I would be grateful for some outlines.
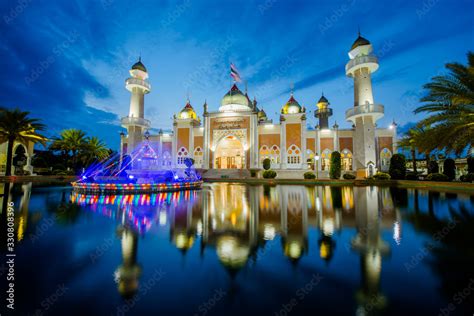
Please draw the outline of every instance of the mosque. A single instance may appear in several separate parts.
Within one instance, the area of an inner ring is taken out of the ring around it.
[[[352,172],[360,178],[372,175],[377,171],[388,171],[391,156],[396,150],[396,124],[392,124],[389,128],[380,128],[375,124],[384,114],[384,106],[375,103],[372,91],[371,74],[378,70],[379,64],[370,42],[359,34],[349,51],[349,60],[345,67],[345,74],[354,80],[354,105],[345,111],[345,119],[352,124],[351,128],[341,128],[336,124],[330,126],[329,119],[333,113],[329,99],[323,95],[318,100],[313,112],[319,122],[315,129],[307,129],[307,109],[299,103],[293,91],[286,103],[281,107],[279,123],[274,122],[268,118],[264,110],[235,84],[230,89],[223,97],[218,111],[208,111],[208,104],[204,103],[202,117],[198,115],[189,100],[178,114],[174,114],[172,134],[168,134],[161,131],[156,135],[151,135],[148,131],[152,124],[144,116],[144,96],[151,91],[147,70],[141,60],[134,64],[130,71],[131,77],[126,80],[126,89],[131,92],[130,110],[128,116],[123,118],[121,122],[127,133],[121,133],[121,157],[129,155],[137,144],[147,139],[159,158],[160,164],[157,168],[177,167],[185,168],[185,157],[193,158],[195,167],[204,171],[226,169],[257,170],[262,168],[262,161],[266,158],[271,159],[271,169],[288,174],[313,170],[318,170],[320,176],[327,176],[330,165],[330,156],[333,151],[340,151],[343,172]]]

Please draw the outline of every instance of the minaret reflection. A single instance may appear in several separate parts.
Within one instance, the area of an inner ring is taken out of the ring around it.
[[[20,210],[17,220],[15,221],[17,224],[16,233],[17,231],[17,241],[19,242],[23,240],[25,232],[26,232],[28,217],[29,205],[32,187],[32,183],[31,182],[25,183],[21,185],[22,192],[22,196],[20,202],[19,208]]]
[[[122,224],[118,227],[117,232],[118,237],[121,241],[122,259],[122,264],[115,270],[115,279],[117,283],[119,292],[123,298],[128,299],[132,298],[138,290],[139,284],[139,278],[141,274],[141,268],[137,261],[138,237],[138,233],[125,222],[125,209],[122,209]]]
[[[325,186],[326,187],[315,187],[316,195],[316,203],[317,225],[321,232],[320,237],[318,241],[320,257],[329,263],[333,256],[336,244],[333,238],[335,231],[340,232],[342,227],[342,207],[341,188]]]
[[[356,293],[356,298],[358,306],[356,313],[362,315],[371,314],[378,310],[382,309],[386,306],[387,300],[385,296],[380,292],[380,282],[382,266],[382,257],[390,254],[390,248],[387,242],[383,241],[380,235],[382,228],[391,228],[394,222],[397,222],[398,212],[394,207],[387,188],[365,187],[354,187],[355,215],[357,234],[352,241],[352,246],[354,250],[360,253],[361,275],[361,287]]]
[[[281,227],[282,245],[284,253],[294,264],[307,252],[308,244],[307,236],[308,232],[308,208],[305,199],[305,188],[298,186],[280,186],[279,189],[281,208]]]
[[[208,246],[214,246],[218,257],[220,261],[230,274],[233,275],[244,266],[257,247],[257,235],[258,218],[256,209],[251,212],[251,205],[255,208],[258,198],[254,192],[243,185],[233,184],[211,184],[212,190],[203,190],[202,195],[203,202],[202,235],[202,249]]]

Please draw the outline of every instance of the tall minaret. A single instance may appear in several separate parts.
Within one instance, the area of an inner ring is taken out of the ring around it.
[[[127,129],[128,134],[127,139],[127,150],[123,153],[126,154],[132,152],[138,143],[139,144],[143,139],[143,135],[146,129],[150,128],[150,121],[145,119],[144,118],[144,95],[150,92],[151,86],[147,80],[148,76],[147,71],[140,58],[138,62],[134,64],[129,72],[130,72],[131,77],[126,80],[125,88],[131,92],[130,107],[129,114],[127,117],[123,117],[121,121],[123,127]]]
[[[384,106],[375,103],[372,92],[371,73],[375,72],[379,66],[377,57],[372,54],[373,48],[369,41],[360,36],[360,32],[358,37],[352,46],[349,52],[350,61],[346,65],[346,76],[354,78],[354,107],[346,111],[346,120],[351,121],[355,126],[355,130],[353,142],[354,146],[354,168],[357,172],[357,178],[362,178],[375,174],[376,158],[375,127],[375,122],[384,115]]]
[[[322,129],[328,129],[329,125],[328,121],[330,116],[332,116],[333,112],[331,108],[329,108],[329,102],[324,95],[323,93],[317,104],[317,109],[315,112],[315,117],[319,119],[319,128]]]

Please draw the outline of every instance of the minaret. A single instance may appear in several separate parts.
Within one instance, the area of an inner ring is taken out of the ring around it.
[[[315,112],[315,117],[319,119],[319,128],[322,129],[328,129],[329,125],[328,121],[330,116],[332,116],[333,112],[331,108],[329,108],[329,102],[324,95],[323,93],[317,104],[317,109]]]
[[[144,95],[151,91],[151,86],[147,80],[148,76],[147,71],[140,58],[138,62],[134,64],[129,72],[130,72],[131,77],[126,80],[125,88],[131,92],[130,107],[129,114],[127,117],[123,117],[121,121],[123,127],[127,129],[127,150],[123,153],[126,154],[132,152],[135,148],[143,139],[143,135],[146,129],[150,128],[150,121],[145,119],[144,118]]]
[[[354,107],[346,111],[346,120],[351,121],[355,126],[355,130],[353,142],[354,146],[354,168],[357,172],[357,178],[363,178],[375,174],[376,156],[375,133],[375,122],[384,115],[384,106],[375,103],[372,92],[371,73],[375,72],[379,67],[378,60],[372,53],[373,49],[371,43],[366,39],[361,37],[359,32],[359,36],[353,44],[349,53],[350,60],[346,65],[346,76],[354,78]]]

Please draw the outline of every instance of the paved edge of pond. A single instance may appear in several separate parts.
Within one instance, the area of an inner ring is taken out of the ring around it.
[[[233,179],[229,178],[214,178],[203,180],[208,183],[222,183],[224,182],[252,184],[257,185],[263,184],[274,185],[280,184],[295,185],[318,185],[341,186],[383,186],[405,188],[414,188],[431,190],[450,191],[461,191],[474,193],[474,183],[452,182],[417,181],[413,180],[351,180],[319,179],[315,180],[295,179],[267,179],[257,178],[259,179],[246,178],[242,179],[238,178]]]
[[[301,179],[274,179],[252,178],[212,178],[203,180],[208,183],[220,183],[224,182],[239,183],[243,183],[251,185],[259,185],[263,184],[274,185],[280,184],[295,185],[318,185],[341,186],[384,186],[404,188],[415,188],[436,191],[446,191],[474,193],[474,183],[452,182],[419,181],[411,180],[357,180],[313,179],[309,180]],[[78,179],[76,176],[9,176],[11,177],[0,176],[0,183],[10,182],[15,183],[20,183],[31,182],[38,186],[48,186],[67,185],[71,182]]]

